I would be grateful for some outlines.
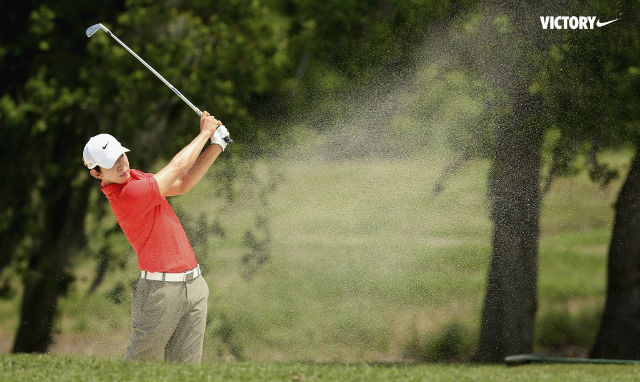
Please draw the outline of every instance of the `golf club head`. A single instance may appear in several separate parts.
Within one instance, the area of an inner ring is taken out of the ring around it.
[[[91,26],[86,29],[86,33],[87,37],[90,37],[98,31],[99,29],[103,28],[102,24],[100,23],[99,23]]]

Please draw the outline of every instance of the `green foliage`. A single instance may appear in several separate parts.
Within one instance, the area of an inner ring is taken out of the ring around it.
[[[548,151],[550,165],[547,176],[550,180],[555,176],[570,176],[576,171],[586,170],[593,181],[605,186],[619,174],[616,170],[608,167],[598,160],[598,153],[606,149],[622,147],[629,144],[636,145],[639,140],[638,129],[638,114],[629,110],[630,105],[637,104],[640,85],[640,79],[632,70],[639,57],[636,47],[640,44],[640,40],[629,23],[638,19],[640,12],[638,5],[627,2],[618,3],[594,2],[594,13],[602,14],[619,15],[621,19],[615,29],[597,28],[589,33],[572,33],[568,31],[558,31],[555,42],[550,46],[548,56],[542,59],[540,69],[535,78],[534,86],[531,91],[543,96],[548,122],[558,133],[554,143]],[[589,160],[580,164],[579,159],[586,155]]]
[[[439,334],[428,343],[427,350],[427,357],[433,360],[450,360],[458,358],[462,356],[468,355],[472,348],[472,343],[469,339],[471,334],[470,330],[463,326],[461,323],[455,321],[447,323]]]
[[[537,320],[536,341],[537,344],[552,351],[572,347],[579,349],[582,348],[587,348],[592,345],[600,322],[601,311],[598,309],[583,309],[573,314],[566,307],[549,310],[540,314]]]
[[[428,29],[444,18],[451,18],[474,3],[473,1],[443,1],[421,0],[408,2],[402,1],[378,1],[368,2],[335,0],[328,2],[293,1],[288,12],[293,16],[292,29],[300,32],[291,39],[291,49],[296,67],[296,77],[291,81],[294,97],[291,107],[291,115],[297,119],[307,120],[314,128],[324,128],[343,112],[348,113],[343,104],[350,101],[350,94],[357,89],[367,88],[366,94],[375,93],[380,77],[386,78],[386,88],[393,79],[386,77],[390,74],[400,75],[414,65],[416,54]]]
[[[410,146],[403,145],[402,151],[410,152],[418,148],[436,150],[453,150],[459,152],[466,158],[479,158],[487,156],[492,144],[491,132],[484,120],[485,117],[488,87],[482,81],[471,77],[462,70],[449,70],[438,64],[428,62],[418,69],[415,82],[411,86],[411,91],[405,93],[401,101],[400,112],[394,116],[391,126],[394,136],[384,142],[391,146],[392,140],[413,142]]]
[[[122,282],[117,282],[107,296],[116,304],[122,304],[127,298],[127,294],[129,291]]]
[[[455,320],[446,323],[436,332],[431,334],[426,340],[422,340],[414,330],[404,350],[404,357],[410,359],[425,362],[444,362],[459,361],[469,359],[473,350],[473,344],[474,342],[471,338],[471,330],[461,323]]]
[[[271,251],[270,247],[272,239],[268,219],[264,216],[258,216],[256,219],[255,230],[248,230],[245,232],[244,243],[249,249],[248,253],[241,257],[241,261],[243,265],[243,278],[250,280],[255,276],[259,268],[269,260],[271,256]],[[258,238],[257,234],[259,234],[263,237]]]
[[[249,150],[258,130],[266,127],[256,123],[252,109],[259,106],[255,99],[269,94],[275,101],[287,68],[282,58],[286,48],[281,40],[286,32],[269,22],[272,18],[269,8],[257,2],[239,2],[231,1],[205,5],[201,2],[159,3],[140,3],[131,1],[127,10],[119,15],[116,25],[106,24],[135,51],[161,73],[195,104],[224,121],[231,131],[238,145],[233,151]],[[114,85],[99,90],[102,99],[120,99],[115,110],[126,106],[124,121],[119,118],[110,122],[111,129],[115,129],[143,154],[149,145],[160,147],[162,151],[152,150],[144,158],[148,160],[173,153],[188,141],[197,130],[197,118],[170,90],[106,35],[101,33],[89,41],[89,47],[100,59],[99,66],[83,68],[83,74],[97,73],[99,83],[110,83]],[[145,126],[145,133],[140,135],[140,126]],[[153,137],[155,142],[149,142],[149,137]]]
[[[0,285],[0,299],[11,299],[15,297],[15,290],[12,286],[8,279],[3,279],[1,284]]]
[[[219,342],[219,344],[214,345],[216,354],[218,358],[223,359],[242,360],[244,359],[243,350],[243,346],[238,339],[234,328],[234,324],[225,313],[220,313],[215,320],[212,320],[212,324],[216,327],[211,332],[215,342]]]
[[[251,172],[249,178],[255,189],[253,192],[259,204],[260,209],[257,213],[253,227],[245,231],[243,241],[244,246],[248,247],[248,252],[241,257],[243,279],[250,280],[255,277],[258,271],[263,265],[269,261],[272,255],[272,243],[273,239],[270,215],[270,197],[277,189],[277,184],[281,180],[278,171],[266,174]]]
[[[192,216],[181,206],[173,203],[172,208],[173,208],[188,236],[195,253],[197,253],[199,258],[205,260],[208,255],[206,249],[211,239],[225,239],[226,233],[218,217],[213,220],[209,219],[207,213],[202,212],[196,216]]]

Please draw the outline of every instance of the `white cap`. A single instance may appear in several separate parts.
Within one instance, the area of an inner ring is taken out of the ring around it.
[[[115,163],[122,154],[131,151],[123,146],[110,134],[100,134],[91,138],[90,139],[85,146],[83,152],[83,159],[86,166],[90,169],[92,169],[97,166],[107,169],[109,169],[113,167]]]

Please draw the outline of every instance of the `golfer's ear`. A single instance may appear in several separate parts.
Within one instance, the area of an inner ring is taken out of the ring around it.
[[[90,169],[90,175],[95,178],[97,179],[101,179],[103,178],[101,174],[102,173],[100,173],[94,169]]]

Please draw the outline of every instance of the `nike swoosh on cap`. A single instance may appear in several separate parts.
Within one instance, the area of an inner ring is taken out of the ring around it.
[[[103,146],[102,147],[103,149],[107,149],[106,148],[109,142],[108,142]]]
[[[601,27],[614,22],[619,20],[620,19],[615,19],[613,20],[601,23],[599,20],[596,22],[596,26],[599,27]]]

